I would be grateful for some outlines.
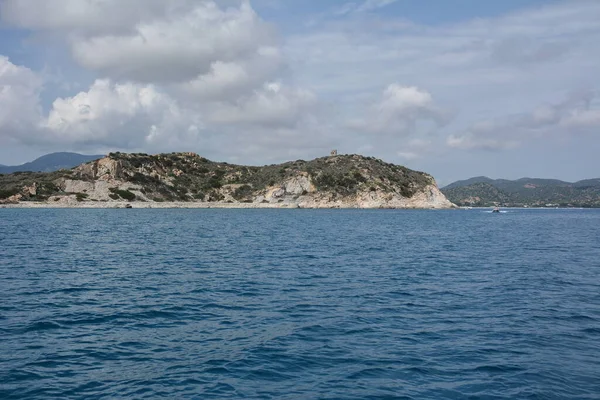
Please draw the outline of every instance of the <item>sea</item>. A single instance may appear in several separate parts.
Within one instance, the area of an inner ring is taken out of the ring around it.
[[[0,209],[0,399],[600,399],[600,210],[550,209],[508,209],[506,213],[491,213],[486,210],[436,210],[132,209]]]

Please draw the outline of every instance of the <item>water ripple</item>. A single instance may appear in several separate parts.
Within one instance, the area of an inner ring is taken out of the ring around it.
[[[447,212],[372,210],[131,210],[126,215],[118,210],[1,210],[0,222],[0,399],[148,399],[163,398],[216,399],[239,398],[266,399],[515,399],[598,399],[600,384],[600,211],[520,210],[499,216],[474,210]]]

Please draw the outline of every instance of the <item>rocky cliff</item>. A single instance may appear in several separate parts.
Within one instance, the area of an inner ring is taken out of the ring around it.
[[[35,173],[25,173],[0,176],[0,201],[8,202],[27,201],[43,201],[53,204],[91,202],[190,202],[271,205],[306,208],[449,208],[453,206],[438,189],[434,179],[430,175],[377,159],[358,155],[335,155],[308,161],[302,160],[260,167],[235,165],[210,161],[193,153],[176,153],[155,155],[112,153],[106,157],[79,166],[71,170],[65,170],[47,174]]]

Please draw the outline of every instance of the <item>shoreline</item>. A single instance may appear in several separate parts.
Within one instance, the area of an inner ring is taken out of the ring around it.
[[[395,209],[418,210],[434,210],[455,209],[453,208],[423,208],[409,207],[405,208],[393,207],[367,207],[349,206],[341,204],[320,205],[316,207],[305,206],[297,203],[238,203],[216,202],[119,202],[115,201],[107,202],[87,202],[66,203],[62,202],[51,203],[45,202],[23,202],[7,204],[0,204],[0,208],[37,209],[44,208],[49,209],[53,208],[58,209],[72,208],[83,209],[186,209],[293,209]]]
[[[25,202],[0,204],[0,209],[104,209],[214,209],[358,209],[362,210],[377,209],[400,210],[469,210],[462,207],[438,208],[430,207],[425,208],[413,207],[387,207],[383,206],[371,207],[350,206],[342,204],[333,204],[314,206],[308,206],[295,203],[238,203],[216,202],[120,202],[116,201],[104,202],[94,202],[87,201],[83,202],[58,202],[54,203],[44,202]],[[567,210],[576,210],[593,209],[595,208],[577,207],[502,207],[502,209],[529,210],[550,210],[554,209]],[[485,210],[490,209],[493,207],[471,207],[472,210]]]

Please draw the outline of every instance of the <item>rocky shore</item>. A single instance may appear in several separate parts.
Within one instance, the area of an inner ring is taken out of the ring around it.
[[[121,202],[114,201],[106,202],[81,202],[73,201],[49,202],[23,201],[23,202],[0,204],[0,208],[22,208],[20,209],[52,208],[111,209],[129,208],[144,209],[207,209],[211,208],[222,209],[443,209],[456,208],[450,203],[449,205],[444,203],[438,205],[420,206],[416,205],[408,206],[402,205],[394,206],[387,204],[367,204],[362,206],[355,204],[347,204],[342,202],[321,204],[288,202],[290,203],[244,203],[212,202]]]

